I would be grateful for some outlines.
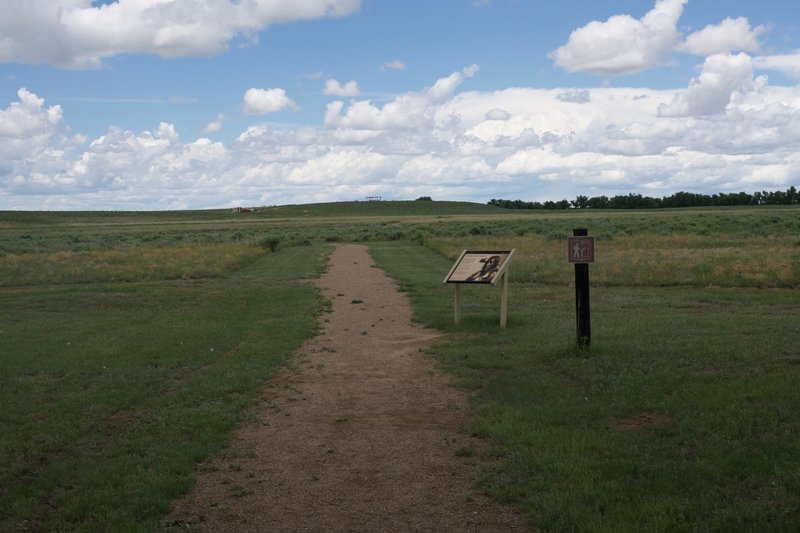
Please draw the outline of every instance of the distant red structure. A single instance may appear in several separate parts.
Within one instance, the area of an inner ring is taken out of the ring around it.
[[[254,212],[254,209],[250,208],[241,207],[237,207],[235,211],[235,212],[240,213],[250,213]]]

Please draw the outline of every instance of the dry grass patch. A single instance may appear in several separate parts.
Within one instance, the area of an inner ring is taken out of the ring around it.
[[[0,286],[128,281],[151,281],[169,279],[190,279],[216,277],[244,265],[265,253],[263,248],[249,244],[232,243],[175,247],[159,247],[115,250],[99,250],[82,252],[62,251],[46,253],[10,254],[0,257]]]
[[[690,235],[638,235],[618,237],[608,240],[598,239],[596,247],[597,260],[591,267],[592,284],[599,286],[656,286],[790,288],[800,286],[800,247],[793,239],[777,238],[758,238],[730,235],[719,238]],[[563,268],[566,261],[566,241],[538,235],[526,235],[513,237],[497,236],[468,237],[457,239],[433,239],[425,243],[453,260],[465,248],[479,249],[516,248],[516,253],[511,275],[519,281],[563,285],[571,284],[573,280],[569,269]]]

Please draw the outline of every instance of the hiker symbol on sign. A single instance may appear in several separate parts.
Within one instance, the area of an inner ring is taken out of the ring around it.
[[[594,237],[584,236],[578,237],[568,237],[568,259],[570,263],[589,263],[595,261],[594,244]]]

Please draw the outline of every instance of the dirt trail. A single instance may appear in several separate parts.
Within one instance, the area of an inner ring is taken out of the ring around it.
[[[293,355],[292,364],[266,391],[254,421],[242,428],[226,454],[199,467],[197,488],[176,504],[168,523],[211,531],[521,531],[526,529],[520,515],[473,490],[474,461],[470,451],[481,446],[461,432],[469,417],[466,395],[448,386],[448,379],[436,369],[431,356],[424,353],[438,334],[411,323],[411,307],[392,279],[375,266],[364,245],[340,245],[332,252],[328,272],[315,282],[332,302],[331,312],[322,315],[322,331]]]

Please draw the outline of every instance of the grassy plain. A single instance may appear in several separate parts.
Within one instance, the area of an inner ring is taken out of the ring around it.
[[[19,528],[67,530],[154,529],[173,498],[191,487],[194,464],[222,447],[270,375],[314,328],[314,316],[323,304],[309,287],[292,282],[318,273],[328,242],[368,242],[376,259],[413,298],[418,319],[448,333],[436,350],[442,364],[473,392],[476,417],[471,431],[491,439],[491,453],[498,458],[480,482],[485,490],[522,508],[534,528],[561,530],[786,530],[800,522],[800,392],[800,208],[731,208],[643,211],[518,212],[473,204],[424,202],[337,203],[271,208],[249,214],[214,211],[159,213],[0,213],[0,499],[0,531]],[[465,291],[461,327],[452,325],[452,292],[440,282],[457,254],[466,247],[515,247],[508,329],[498,329],[499,290],[483,287]],[[574,350],[574,302],[564,240],[574,227],[587,227],[597,238],[597,262],[591,266],[593,343],[590,353]]]

